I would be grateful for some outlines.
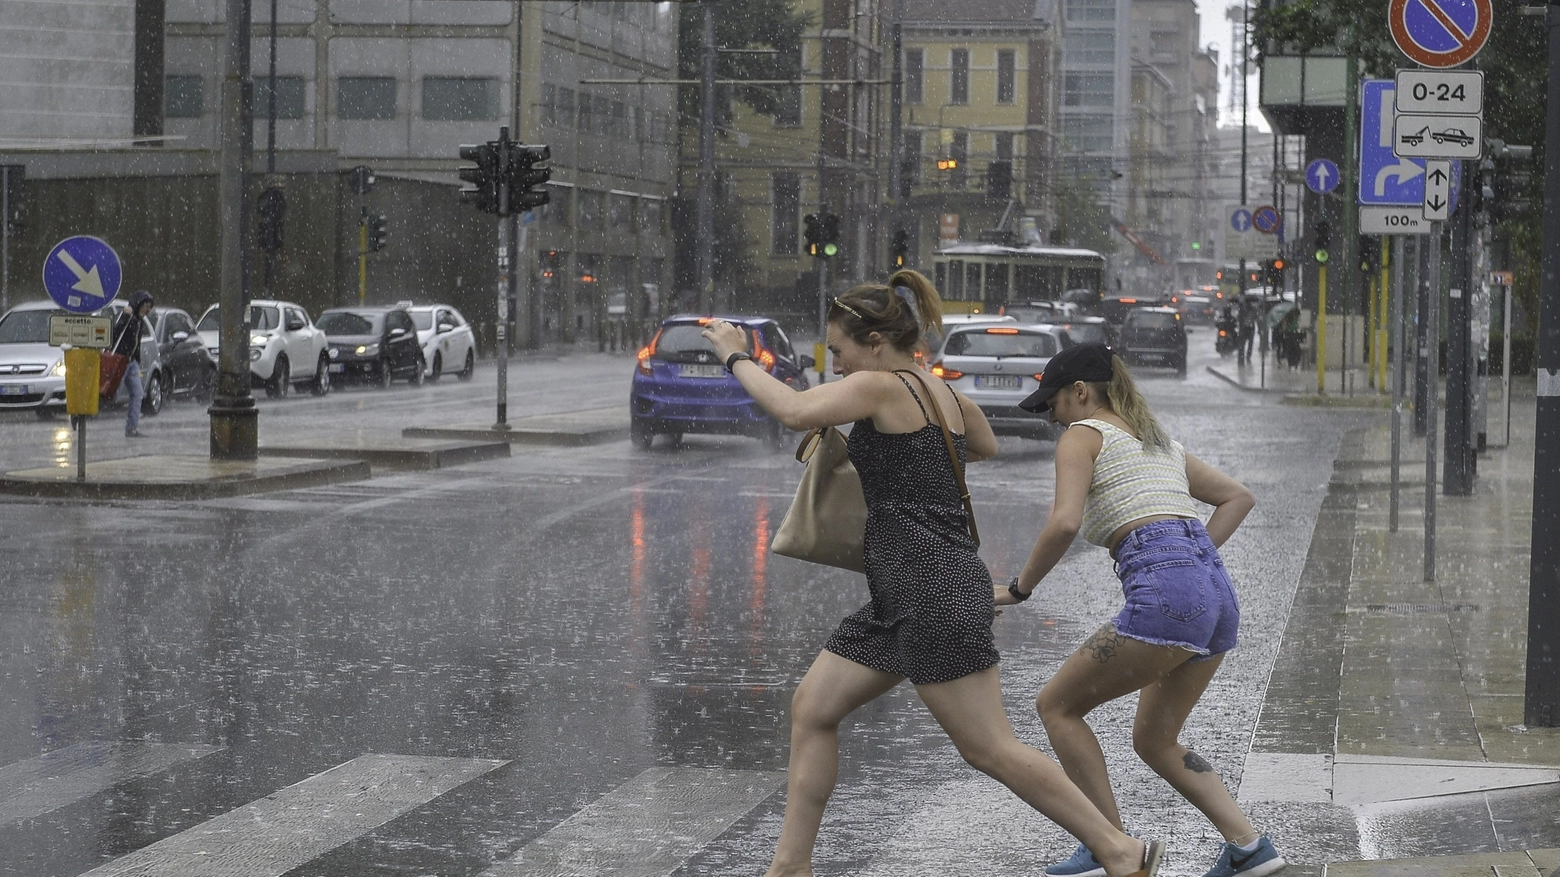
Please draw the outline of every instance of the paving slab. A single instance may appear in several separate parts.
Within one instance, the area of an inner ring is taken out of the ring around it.
[[[518,417],[508,420],[508,429],[497,429],[492,421],[456,424],[436,427],[410,427],[402,430],[403,437],[411,439],[457,439],[471,441],[502,441],[516,443],[564,446],[585,446],[619,440],[629,435],[630,417],[627,404],[619,406]]]
[[[258,450],[261,455],[299,458],[364,460],[374,467],[416,470],[431,470],[485,460],[510,457],[511,442],[500,440],[419,439],[390,436],[366,437],[334,438],[261,444]]]
[[[0,493],[40,498],[93,499],[157,499],[182,500],[226,497],[368,479],[370,472],[369,464],[361,460],[322,460],[272,456],[250,461],[218,461],[206,456],[182,455],[150,455],[88,462],[85,468],[85,480],[78,481],[76,465],[13,471],[0,476]]]
[[[1509,852],[1473,855],[1349,862],[1328,864],[1326,871],[1327,877],[1551,877],[1548,870],[1541,871],[1539,866],[1527,852]]]

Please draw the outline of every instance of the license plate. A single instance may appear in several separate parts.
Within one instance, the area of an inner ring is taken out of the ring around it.
[[[1021,380],[1019,376],[1001,375],[988,375],[984,376],[976,376],[975,383],[978,388],[987,389],[1016,390],[1020,388]]]
[[[678,373],[681,377],[704,378],[721,378],[726,375],[726,371],[722,365],[681,365]]]
[[[7,385],[5,386],[0,386],[0,395],[27,395],[30,389],[25,385]]]
[[[343,373],[345,370],[345,365],[339,363],[329,364],[329,373]]]

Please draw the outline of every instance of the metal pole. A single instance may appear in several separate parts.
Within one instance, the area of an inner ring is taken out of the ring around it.
[[[816,364],[819,374],[819,384],[826,383],[828,371],[827,364],[828,348],[826,343],[827,319],[829,300],[827,288],[827,259],[817,258],[818,308],[818,360]]]
[[[1472,440],[1472,351],[1471,347],[1472,261],[1470,252],[1473,245],[1469,207],[1465,206],[1450,220],[1451,238],[1449,293],[1446,320],[1446,391],[1444,437],[1443,490],[1448,495],[1470,495],[1476,476],[1476,463]],[[1462,164],[1462,191],[1468,191],[1470,161]]]
[[[82,483],[86,481],[86,425],[89,417],[85,415],[80,415],[75,418],[77,429],[76,445],[77,455],[77,482]]]
[[[1502,287],[1503,311],[1503,369],[1502,374],[1504,421],[1504,447],[1509,447],[1511,440],[1511,398],[1510,389],[1511,363],[1511,347],[1512,287],[1506,284]]]
[[[277,65],[278,0],[270,0],[268,83],[267,172],[268,176],[276,175]],[[276,250],[271,240],[267,240],[265,254],[264,286],[266,298],[273,298],[274,272],[276,257]]]
[[[696,251],[698,311],[710,314],[714,309],[713,257],[714,216],[716,61],[714,0],[702,0],[702,26],[700,100],[699,163],[697,175],[697,230]]]
[[[891,30],[891,48],[892,56],[890,98],[890,159],[888,192],[890,200],[896,203],[906,195],[901,190],[901,164],[903,160],[902,127],[903,102],[902,39],[902,23],[904,0],[895,0]]]
[[[1437,496],[1436,445],[1438,425],[1439,339],[1442,222],[1430,222],[1429,286],[1426,311],[1423,318],[1428,340],[1425,351],[1427,382],[1424,395],[1425,401],[1426,449],[1424,528],[1424,581],[1434,581],[1436,576],[1436,506]]]
[[[509,127],[501,127],[497,144],[496,189],[499,220],[498,226],[497,271],[497,312],[495,346],[497,381],[497,408],[494,429],[505,430],[510,428],[507,422],[507,369],[509,354],[508,339],[510,272],[511,265],[509,244],[513,237],[515,219],[510,210],[510,198],[512,194],[509,183],[511,174],[512,145],[509,134]]]
[[[1358,272],[1359,256],[1357,243],[1358,211],[1348,204],[1342,212],[1343,236],[1340,249],[1344,255],[1345,270],[1341,280],[1339,292],[1343,297],[1343,322],[1342,326],[1340,386],[1346,394],[1352,395],[1352,386],[1349,356],[1349,341],[1353,304],[1362,272]],[[1340,172],[1341,178],[1340,191],[1355,192],[1359,142],[1358,131],[1359,72],[1357,53],[1351,52],[1346,62],[1346,94],[1344,112],[1344,162]]]
[[[368,215],[366,206],[360,208],[358,262],[358,275],[359,303],[361,307],[366,304],[366,277],[368,244],[367,239]]]
[[[1428,353],[1431,343],[1428,323],[1430,288],[1430,250],[1424,238],[1416,242],[1416,333],[1415,381],[1414,390],[1414,433],[1417,438],[1426,435],[1427,427],[1425,418],[1428,411],[1427,392],[1434,384],[1428,373]]]
[[[1393,363],[1391,374],[1392,389],[1391,450],[1391,479],[1389,521],[1389,532],[1397,532],[1399,527],[1401,480],[1400,476],[1404,379],[1403,274],[1403,236],[1394,236],[1386,239],[1396,250],[1392,259],[1392,282],[1388,289],[1390,313],[1387,326],[1392,338],[1390,345]],[[1386,350],[1381,359],[1386,361]]]
[[[1560,143],[1560,3],[1550,0],[1547,10],[1548,40],[1548,84],[1544,186],[1543,239],[1537,355],[1537,385],[1528,643],[1526,668],[1524,722],[1530,726],[1554,727],[1560,724],[1560,541],[1553,538],[1560,521],[1560,402],[1560,150],[1553,146]]]
[[[1319,395],[1325,395],[1326,341],[1327,274],[1327,263],[1321,263],[1317,269],[1317,285],[1318,293],[1316,319],[1317,381],[1317,391]]]
[[[226,34],[219,163],[219,224],[221,231],[219,282],[220,323],[218,383],[210,415],[210,455],[215,459],[254,460],[258,454],[258,415],[250,390],[249,341],[246,324],[248,295],[245,251],[248,238],[249,201],[246,182],[251,148],[249,95],[251,6],[249,0],[226,0],[225,17]]]
[[[11,186],[11,166],[0,166],[0,313],[8,312],[9,308],[9,251],[11,210],[10,206]]]

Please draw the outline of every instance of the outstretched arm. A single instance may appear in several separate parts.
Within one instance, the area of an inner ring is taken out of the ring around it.
[[[1085,502],[1092,477],[1096,458],[1103,443],[1103,437],[1092,428],[1067,429],[1058,440],[1055,454],[1056,480],[1055,498],[1051,512],[1019,577],[1017,590],[1030,594],[1068,550],[1081,527]],[[1002,606],[1016,602],[1004,586],[996,586],[994,593],[996,603]]]
[[[884,402],[886,386],[871,373],[859,373],[803,391],[798,390],[775,378],[754,361],[738,361],[732,372],[759,406],[788,429],[795,431],[850,423],[873,416]],[[723,321],[709,323],[702,333],[711,343],[722,362],[735,352],[748,352],[748,334],[744,329]]]

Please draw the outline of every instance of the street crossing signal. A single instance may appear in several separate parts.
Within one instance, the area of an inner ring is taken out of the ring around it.
[[[459,146],[459,156],[462,160],[475,162],[475,166],[466,166],[459,169],[459,178],[468,185],[461,187],[460,194],[462,201],[473,204],[483,212],[498,212],[497,174],[498,152],[495,143],[490,142],[483,144],[467,144]]]
[[[1322,220],[1315,225],[1315,252],[1314,257],[1316,262],[1324,264],[1329,260],[1330,236],[1331,232],[1330,223]]]
[[[530,145],[510,144],[509,166],[510,176],[508,183],[510,188],[509,199],[510,212],[521,212],[545,205],[550,202],[550,193],[539,188],[550,180],[550,169],[535,167],[540,163],[548,161],[550,157],[550,148],[545,145]]]
[[[820,216],[821,236],[821,252],[815,254],[826,258],[830,258],[838,254],[840,249],[840,240],[839,215],[828,213]]]
[[[901,228],[894,231],[891,244],[891,260],[894,268],[900,268],[906,265],[909,253],[909,242],[907,230]]]
[[[376,252],[385,249],[388,237],[386,216],[380,214],[376,214],[369,217],[368,224],[369,249]]]

